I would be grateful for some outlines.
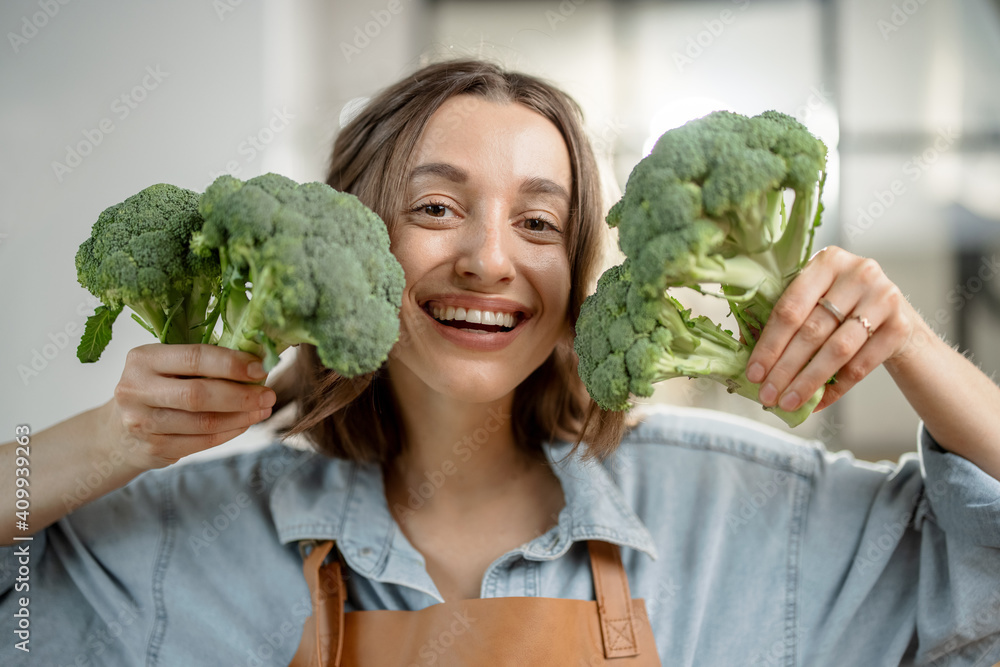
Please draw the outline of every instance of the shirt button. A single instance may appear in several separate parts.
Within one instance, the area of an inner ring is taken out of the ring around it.
[[[360,555],[363,557],[367,557],[371,555],[373,550],[369,547],[365,547],[360,550]]]

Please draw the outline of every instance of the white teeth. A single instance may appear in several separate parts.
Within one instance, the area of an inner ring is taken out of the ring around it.
[[[450,306],[444,307],[432,306],[431,311],[434,318],[442,321],[451,320],[458,320],[487,325],[501,326],[507,328],[513,328],[517,320],[515,313],[506,313],[487,311]],[[464,329],[470,331],[474,330]]]

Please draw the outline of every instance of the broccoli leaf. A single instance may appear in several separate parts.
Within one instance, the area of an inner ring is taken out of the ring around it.
[[[96,309],[94,314],[90,316],[86,322],[84,332],[77,350],[77,355],[81,362],[90,363],[97,361],[112,338],[112,325],[122,311],[122,307],[112,308],[102,305]]]

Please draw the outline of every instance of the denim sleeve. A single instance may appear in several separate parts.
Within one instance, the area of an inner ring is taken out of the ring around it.
[[[26,598],[30,624],[30,655],[16,649],[12,640],[0,643],[0,664],[17,664],[27,656],[33,664],[112,665],[144,664],[156,641],[157,572],[162,572],[170,540],[161,520],[164,505],[169,503],[158,480],[142,477],[125,487],[81,507],[48,528],[35,534],[32,541],[0,549],[0,614],[3,636],[11,638],[10,622],[23,606],[21,598]],[[28,544],[28,562],[23,568],[19,551]]]
[[[960,456],[943,451],[921,427],[919,454],[906,454],[896,465],[860,463],[848,455],[817,452],[820,460],[809,505],[802,545],[802,610],[800,629],[806,648],[806,664],[827,664],[825,656],[837,655],[842,664],[894,664],[904,655],[904,664],[986,666],[1000,660],[1000,482]]]

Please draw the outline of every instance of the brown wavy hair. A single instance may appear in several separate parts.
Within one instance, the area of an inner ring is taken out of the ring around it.
[[[569,151],[572,178],[571,204],[566,244],[571,273],[569,315],[574,326],[582,303],[601,270],[607,232],[604,224],[598,168],[583,126],[579,105],[559,89],[533,76],[503,70],[492,63],[475,60],[457,60],[429,65],[379,93],[341,130],[334,143],[326,183],[338,190],[352,193],[385,220],[391,236],[397,214],[405,205],[403,198],[414,152],[431,115],[449,98],[469,94],[498,103],[519,103],[550,120],[560,131]],[[385,364],[377,372],[348,380],[323,367],[313,346],[300,344],[295,363],[276,378],[277,409],[289,403],[297,403],[297,416],[284,435],[304,434],[317,450],[330,456],[386,464],[402,451],[405,435],[400,427]],[[512,408],[514,440],[529,451],[538,454],[542,442],[557,440],[588,443],[587,454],[602,459],[617,447],[626,429],[626,413],[602,411],[588,395],[576,369],[577,359],[570,343],[559,343],[551,354],[515,391]]]

